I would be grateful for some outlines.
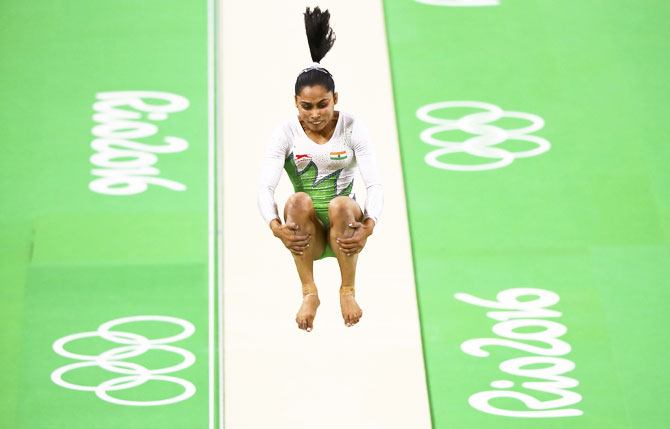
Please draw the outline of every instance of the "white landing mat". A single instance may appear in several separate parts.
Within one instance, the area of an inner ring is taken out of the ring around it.
[[[312,332],[299,331],[294,318],[302,299],[300,284],[292,257],[263,221],[255,204],[261,162],[269,135],[283,120],[297,113],[293,101],[293,88],[298,72],[311,64],[302,15],[306,6],[316,6],[297,0],[223,0],[220,10],[220,82],[223,135],[223,163],[224,419],[226,429],[261,429],[272,428],[425,429],[431,427],[400,160],[399,154],[382,5],[380,1],[343,0],[319,2],[319,7],[330,10],[337,41],[322,63],[333,74],[340,102],[335,109],[350,112],[365,121],[374,142],[384,186],[385,206],[379,224],[359,257],[356,298],[364,313],[360,323],[348,329],[341,318],[338,292],[340,276],[335,258],[315,262],[315,277],[321,301]],[[281,210],[292,189],[284,173],[275,197]],[[360,203],[364,200],[365,192],[359,175],[355,189]]]

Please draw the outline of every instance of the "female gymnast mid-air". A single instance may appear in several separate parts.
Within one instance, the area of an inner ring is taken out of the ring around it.
[[[350,327],[359,322],[363,313],[355,299],[355,273],[358,255],[362,251],[378,220],[383,206],[383,192],[372,144],[365,127],[354,115],[334,110],[338,100],[332,75],[318,63],[334,45],[335,36],[329,23],[330,13],[317,7],[312,11],[308,7],[305,13],[305,26],[313,64],[298,75],[295,85],[295,104],[299,114],[287,120],[272,134],[263,160],[258,199],[259,210],[274,234],[292,253],[302,285],[303,300],[296,317],[298,327],[309,332],[313,329],[313,321],[320,303],[313,275],[313,261],[329,257],[336,257],[341,273],[340,304],[345,326]],[[274,197],[274,192],[280,178],[282,169],[286,171],[296,192],[288,198],[284,208],[284,224],[280,219]],[[353,191],[354,169],[356,164],[366,185],[367,193],[364,212],[356,201]]]

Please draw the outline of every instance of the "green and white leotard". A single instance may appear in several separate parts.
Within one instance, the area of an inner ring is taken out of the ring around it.
[[[274,199],[274,192],[280,178],[282,169],[286,171],[293,185],[295,192],[306,192],[311,198],[319,218],[328,228],[328,203],[337,196],[348,196],[355,199],[353,192],[354,171],[357,165],[366,186],[367,194],[364,210],[364,218],[372,218],[376,223],[380,216],[383,204],[383,192],[376,160],[367,130],[361,122],[353,116],[344,112],[340,112],[333,135],[329,141],[323,144],[317,144],[306,135],[297,117],[293,117],[282,124],[273,134],[268,144],[262,167],[258,198],[258,205],[263,217],[268,224],[274,219],[279,219],[277,205]]]

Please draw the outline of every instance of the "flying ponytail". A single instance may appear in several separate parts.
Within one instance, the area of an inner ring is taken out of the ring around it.
[[[330,50],[335,42],[336,38],[334,33],[330,25],[330,14],[329,10],[321,11],[317,5],[312,11],[308,6],[304,15],[305,28],[312,60],[315,61],[313,65],[305,69],[298,75],[295,86],[295,95],[299,95],[303,87],[310,86],[321,85],[325,87],[327,91],[334,92],[334,82],[331,74],[324,68],[318,64]]]
[[[312,60],[318,63],[332,47],[336,39],[335,35],[329,23],[330,18],[330,14],[328,10],[323,11],[323,13],[317,5],[312,12],[308,6],[304,15],[305,28],[311,55]]]

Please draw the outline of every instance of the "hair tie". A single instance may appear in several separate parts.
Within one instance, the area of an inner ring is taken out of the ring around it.
[[[317,62],[313,62],[309,67],[302,70],[300,74],[313,70],[317,70],[327,74],[330,75],[330,73]]]

